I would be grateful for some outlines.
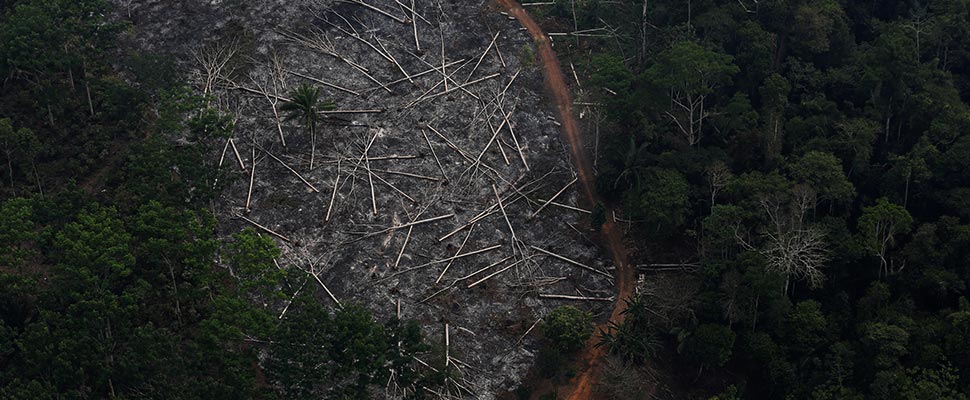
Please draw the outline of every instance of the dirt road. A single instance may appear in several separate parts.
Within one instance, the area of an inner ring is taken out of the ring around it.
[[[542,65],[546,85],[557,106],[564,134],[571,150],[574,165],[577,169],[582,189],[587,201],[592,205],[600,202],[595,190],[595,178],[591,170],[589,159],[583,144],[583,136],[571,109],[572,99],[562,69],[546,35],[539,26],[524,9],[513,0],[496,0],[508,13],[516,18],[529,32],[536,44]],[[607,209],[608,220],[601,229],[603,244],[611,254],[615,268],[615,280],[617,288],[617,300],[609,321],[621,322],[626,304],[622,300],[633,294],[635,276],[634,269],[629,263],[628,253],[623,241],[622,236],[612,218],[612,211]],[[592,391],[605,351],[602,347],[595,347],[596,339],[595,335],[587,343],[579,358],[576,375],[567,387],[561,389],[560,398],[575,400],[592,398]]]

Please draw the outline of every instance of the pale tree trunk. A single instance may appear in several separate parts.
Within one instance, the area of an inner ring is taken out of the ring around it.
[[[315,131],[313,123],[308,123],[311,139],[311,154],[310,159],[309,170],[313,169],[315,157]]]
[[[906,177],[904,193],[904,202],[903,207],[906,208],[908,203],[908,196],[911,177],[912,174],[911,171],[907,173]]]
[[[35,162],[32,158],[31,162],[31,166],[33,173],[35,177],[36,183],[38,187],[39,192],[42,198],[44,197],[44,192],[39,175],[36,168]]]
[[[752,330],[753,332],[756,328],[757,321],[758,317],[758,312],[759,306],[760,296],[756,296],[755,300],[755,304],[752,323]]]
[[[648,23],[647,16],[647,0],[643,0],[643,4],[641,18],[640,36],[640,40],[639,63],[642,66],[646,63],[646,43]]]
[[[690,146],[696,146],[700,141],[700,137],[704,119],[708,116],[704,110],[705,96],[694,96],[687,94],[682,95],[672,90],[670,96],[672,103],[671,110],[664,113],[677,125],[678,130],[684,135]],[[673,111],[679,109],[684,115],[679,119]],[[681,120],[686,116],[686,121]]]
[[[95,113],[94,112],[92,99],[91,94],[86,67],[82,62],[82,76],[84,83],[86,94],[87,100],[89,107],[89,112],[91,117],[94,117]]]
[[[8,152],[6,153],[7,157],[7,163],[10,185],[14,195],[15,196],[17,195],[15,186],[12,165],[12,161],[11,154],[12,153]]]
[[[68,67],[69,82],[71,87],[71,91],[76,91],[75,82],[72,68]]]

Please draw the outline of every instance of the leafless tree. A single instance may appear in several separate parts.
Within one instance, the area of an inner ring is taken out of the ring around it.
[[[195,50],[193,55],[199,66],[199,71],[203,94],[208,95],[220,83],[226,82],[235,71],[232,61],[240,51],[241,47],[237,40],[231,40],[227,42],[203,45]]]
[[[930,30],[932,23],[931,18],[926,16],[926,10],[921,8],[916,11],[911,17],[909,23],[904,27],[911,29],[914,34],[915,43],[916,47],[915,52],[915,60],[918,65],[921,61],[920,59],[921,51],[921,36],[925,34]]]
[[[267,65],[270,70],[269,82],[264,84],[253,78],[253,83],[259,91],[269,103],[272,109],[274,119],[281,142],[282,146],[286,148],[286,143],[278,108],[280,100],[287,89],[286,84],[286,73],[285,66],[282,59],[274,50],[270,59]]]
[[[647,30],[649,22],[648,19],[648,0],[643,1],[641,16],[640,33],[639,31],[640,39],[640,48],[638,54],[638,62],[642,65],[645,61],[647,50]]]
[[[769,220],[769,226],[762,234],[763,243],[759,246],[754,246],[740,234],[736,234],[739,244],[745,249],[759,253],[766,259],[768,271],[780,274],[785,277],[785,293],[787,293],[792,279],[804,280],[812,288],[820,287],[825,279],[822,269],[830,258],[824,232],[817,227],[804,225],[804,217],[807,211],[813,207],[815,194],[811,189],[803,186],[796,186],[791,200],[782,199],[772,196],[765,196],[759,201]]]
[[[746,13],[756,13],[758,8],[759,4],[758,0],[753,0],[753,6],[751,7],[745,4],[746,3],[742,0],[737,0],[738,2]]]
[[[712,211],[716,203],[716,198],[721,189],[727,186],[727,185],[733,177],[733,175],[729,167],[725,163],[718,161],[707,167],[705,171],[705,175],[710,187],[710,204]]]
[[[675,109],[680,109],[686,116],[686,121],[683,121],[670,111],[666,111],[665,115],[673,121],[687,140],[690,146],[697,145],[701,139],[701,134],[704,120],[711,114],[704,110],[706,95],[696,95],[676,93],[671,92],[671,99]]]

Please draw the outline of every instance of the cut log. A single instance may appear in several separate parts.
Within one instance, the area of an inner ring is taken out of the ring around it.
[[[361,0],[343,0],[343,1],[354,4],[357,4],[374,11],[391,19],[397,22],[402,23],[407,23],[408,21],[406,19],[395,16],[375,6],[368,4]]]
[[[246,171],[247,169],[244,164],[239,152],[233,140],[230,137],[229,142],[233,150],[240,167],[243,171]]]
[[[470,256],[483,253],[494,250],[501,247],[501,245],[497,244],[485,248],[461,254],[441,260],[436,260],[429,262],[394,273],[378,280],[379,281],[387,280],[396,276],[428,267],[432,265]]]
[[[579,178],[575,177],[561,189],[553,196],[547,200],[543,205],[532,214],[533,219],[536,216],[547,206],[578,180]]]
[[[474,229],[474,224],[468,231],[465,238],[461,243],[455,254],[456,255],[460,254],[465,245],[470,237]],[[453,259],[447,263],[445,267],[439,275],[435,282],[437,285],[443,278],[443,277],[455,260]]]
[[[245,211],[248,215],[251,211],[250,205],[251,201],[252,193],[254,185],[254,178],[256,166],[255,153],[255,147],[253,147],[252,154],[252,167],[250,176],[247,195],[245,203]]]
[[[540,317],[530,326],[524,334],[520,336],[518,340],[517,339],[516,344],[521,343],[526,336],[544,319]]]
[[[491,41],[476,63],[466,79],[465,82],[468,82],[474,74],[477,69],[487,54],[495,44],[496,41],[501,31],[496,32]]]
[[[445,322],[444,329],[445,353],[445,368],[447,369],[449,365],[450,361],[450,345],[449,324]]]
[[[278,162],[288,170],[295,175],[306,185],[312,190],[316,193],[320,193],[320,191],[316,188],[300,174],[296,171],[290,167],[280,159],[271,153],[270,153],[264,149],[263,152]]]
[[[440,161],[435,151],[433,146],[430,141],[424,129],[422,129],[421,132],[426,141],[439,169],[443,176],[446,181],[448,180],[447,174],[446,174]]]
[[[330,201],[325,219],[325,221],[329,221],[333,208],[333,206],[340,178],[339,172],[336,177],[333,185],[333,189]],[[339,166],[338,169],[339,171]]]
[[[570,210],[586,214],[591,214],[591,211],[573,206],[560,203],[554,201],[550,201],[549,203],[554,206],[555,206]],[[537,199],[538,201],[542,202],[546,201],[542,199]]]
[[[305,286],[308,280],[309,279],[304,279],[304,281],[298,289],[290,298],[281,313],[278,317],[281,321],[285,315],[288,309],[297,295],[300,293]]]
[[[413,203],[418,204],[420,203],[414,199],[398,188],[394,185],[384,179],[379,175],[371,171],[370,176],[377,178],[380,181],[406,198]]]
[[[472,288],[510,269],[516,265],[520,261],[517,261],[499,270],[494,272],[479,280],[472,283],[467,286],[468,289]]]
[[[325,86],[358,96],[360,96],[360,93],[346,88],[341,87],[326,81],[307,75],[294,71],[290,70],[286,70],[287,73],[318,83]]]
[[[398,255],[395,260],[394,265],[395,270],[398,266],[401,258],[406,248],[408,243],[413,229],[413,225],[408,228],[408,230],[404,242]]]
[[[417,179],[432,181],[436,182],[441,180],[439,178],[431,177],[423,175],[416,174],[400,171],[386,170],[382,169],[372,168],[372,171],[374,171],[394,175],[404,176]]]
[[[515,252],[515,243],[517,242],[517,238],[514,230],[506,212],[500,196],[494,184],[492,186],[493,192],[497,200],[500,209],[506,223],[509,229],[510,229],[511,239],[513,246],[511,246],[513,250],[513,256]]]
[[[322,281],[318,276],[316,273],[310,273],[310,274],[321,286],[332,300],[336,303],[339,308],[343,308],[342,304],[340,302],[333,294],[329,289]]]
[[[509,256],[493,263],[487,266],[473,272],[472,273],[462,277],[455,280],[455,283],[469,279],[493,267],[501,264],[513,258],[512,256]]]
[[[288,238],[262,225],[240,214],[236,214],[236,216],[264,231],[286,242],[290,242],[292,241]]]
[[[550,294],[541,294],[537,294],[539,298],[552,299],[568,300],[581,301],[596,301],[611,302],[616,299],[612,296],[604,298],[593,297],[579,296],[564,295]]]
[[[612,275],[608,273],[588,266],[571,259],[562,256],[535,246],[530,246],[531,248],[540,252],[547,255],[568,263],[590,271],[607,277],[612,278]]]

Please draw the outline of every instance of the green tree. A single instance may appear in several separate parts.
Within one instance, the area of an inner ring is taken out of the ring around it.
[[[731,358],[736,337],[734,332],[729,327],[718,324],[702,324],[692,331],[685,344],[685,352],[687,357],[691,360],[700,365],[701,371],[705,366],[714,367],[719,367],[725,365]]]
[[[785,114],[789,105],[789,98],[792,88],[788,80],[776,73],[768,76],[759,89],[762,100],[762,109],[764,138],[763,143],[765,150],[766,159],[773,160],[780,156],[784,143]]]
[[[627,213],[634,219],[642,219],[647,224],[654,227],[654,232],[659,232],[665,229],[671,229],[679,226],[684,222],[687,215],[689,203],[688,195],[689,187],[687,180],[682,174],[676,171],[667,169],[649,169],[644,175],[643,180],[635,190],[627,191],[624,195],[624,202]]]
[[[107,8],[107,3],[103,0],[28,0],[19,2],[12,9],[0,33],[3,45],[0,49],[9,68],[35,73],[48,73],[78,67],[85,58],[103,49],[112,32],[109,26],[105,26],[102,18]]]
[[[597,88],[601,88],[604,92],[601,100],[606,105],[605,110],[610,119],[619,123],[625,127],[637,127],[642,116],[639,102],[633,91],[635,79],[633,72],[626,66],[622,58],[605,55],[601,55],[592,59],[591,66],[593,70],[590,76],[590,84]]]
[[[815,355],[826,341],[826,336],[828,325],[821,308],[821,304],[813,300],[807,300],[798,303],[793,307],[782,328],[782,340],[791,353],[800,358]]]
[[[7,70],[6,76],[17,75],[29,77],[25,81],[34,89],[35,101],[46,105],[50,125],[54,125],[54,105],[65,101],[64,91],[65,87],[87,101],[87,110],[92,118],[95,112],[88,75],[97,65],[103,51],[110,47],[111,39],[119,26],[105,21],[103,17],[107,13],[108,5],[105,0],[29,0],[17,2],[0,28],[0,66]],[[84,91],[77,90],[76,83],[80,79],[84,86]]]
[[[858,230],[862,236],[862,240],[866,247],[870,251],[880,259],[880,265],[879,276],[890,275],[896,272],[895,267],[890,264],[887,258],[887,253],[895,244],[896,237],[900,234],[904,234],[910,231],[913,220],[907,209],[889,202],[886,198],[880,198],[875,205],[863,208],[863,213],[858,222]]]
[[[343,398],[362,399],[371,398],[377,385],[384,388],[393,369],[399,386],[410,387],[422,379],[416,372],[412,357],[428,349],[421,341],[420,331],[415,324],[391,321],[386,327],[376,323],[370,312],[357,306],[348,306],[331,313],[310,296],[301,296],[276,330],[269,348],[268,373],[287,398]]]
[[[610,352],[616,355],[623,361],[642,364],[655,355],[661,348],[661,343],[657,335],[656,329],[647,315],[646,303],[641,296],[636,296],[629,299],[624,299],[626,306],[623,312],[624,318],[622,322],[618,323],[611,322],[607,331],[599,333],[600,341],[596,346],[608,346]]]
[[[936,369],[930,369],[918,367],[906,370],[906,379],[901,379],[897,394],[899,399],[906,400],[934,399],[939,400],[968,400],[967,394],[961,392],[959,378],[959,371],[948,365],[942,365]]]
[[[68,301],[75,301],[85,298],[89,291],[98,292],[117,291],[122,287],[132,272],[135,260],[130,245],[131,236],[127,231],[115,208],[95,204],[79,213],[76,221],[68,224],[54,237],[53,243],[55,259],[58,263],[58,273],[55,277],[64,291],[60,294]]]
[[[698,145],[702,138],[705,120],[712,114],[707,108],[707,99],[718,87],[730,83],[731,77],[740,70],[733,63],[733,57],[709,50],[694,42],[684,41],[675,44],[669,49],[660,54],[656,63],[644,72],[645,79],[652,85],[663,90],[670,100],[671,109],[663,112],[665,116],[671,120],[690,146]]]
[[[882,369],[887,369],[898,365],[900,358],[910,353],[908,343],[909,345],[910,334],[903,328],[890,323],[876,322],[868,322],[861,325],[860,329],[861,341],[871,359],[872,364],[877,368]]]
[[[133,251],[138,267],[137,272],[140,278],[150,283],[152,289],[145,294],[151,299],[146,306],[152,314],[165,315],[178,326],[192,322],[185,319],[206,314],[210,305],[210,291],[205,287],[221,277],[212,268],[219,242],[213,235],[215,220],[206,212],[193,212],[163,205],[155,200],[140,207],[127,221],[135,247]]]
[[[855,188],[845,175],[840,160],[830,153],[810,151],[797,160],[791,165],[792,177],[797,181],[807,185],[818,194],[820,200],[831,202],[848,202],[855,196]]]
[[[755,331],[744,336],[744,352],[740,353],[761,367],[753,373],[764,380],[772,390],[766,392],[785,392],[790,391],[797,378],[797,369],[784,353],[783,345],[776,342],[768,333]]]
[[[940,153],[938,150],[930,141],[928,137],[922,136],[915,146],[906,155],[891,155],[890,159],[894,165],[888,174],[904,182],[903,207],[907,206],[910,193],[910,183],[916,183],[918,184],[932,177],[932,172],[929,166],[929,162]]]
[[[12,191],[16,196],[16,187],[14,179],[14,166],[16,165],[23,171],[25,165],[29,165],[37,180],[38,188],[41,188],[39,178],[36,174],[36,168],[34,168],[34,159],[40,148],[39,142],[34,134],[31,130],[24,128],[14,129],[9,118],[4,118],[0,120],[0,144],[6,157],[9,182]]]
[[[854,176],[859,173],[864,172],[868,169],[873,150],[873,146],[881,127],[875,122],[867,119],[855,118],[836,123],[836,135],[827,141],[825,148],[850,164],[847,176]]]
[[[545,338],[550,341],[551,346],[560,352],[570,354],[582,349],[586,341],[591,335],[593,330],[591,314],[571,306],[560,306],[555,309],[544,318],[541,328]]]
[[[8,200],[0,204],[0,264],[20,268],[29,257],[38,253],[36,247],[37,240],[41,237],[40,233],[37,229],[35,219],[34,201],[27,199],[18,198]]]
[[[749,213],[736,206],[720,204],[712,207],[711,214],[702,221],[703,231],[703,254],[706,256],[719,256],[722,258],[728,258],[735,254],[735,249],[737,246],[737,235],[741,233],[742,225]]]
[[[258,292],[265,295],[280,295],[278,288],[285,276],[284,272],[276,267],[274,260],[280,256],[280,251],[273,240],[266,236],[261,236],[250,227],[233,235],[233,240],[229,245],[229,263],[243,293]]]
[[[719,394],[715,396],[708,399],[709,400],[739,400],[743,399],[739,390],[735,385],[731,385]]]
[[[794,10],[793,16],[792,39],[802,50],[809,54],[815,54],[829,51],[842,40],[849,35],[845,14],[839,3],[833,0],[815,0],[804,2]]]
[[[717,115],[716,124],[718,132],[726,138],[736,135],[742,134],[757,127],[757,123],[759,120],[759,114],[754,108],[748,96],[742,93],[736,93],[730,100],[721,112]]]

